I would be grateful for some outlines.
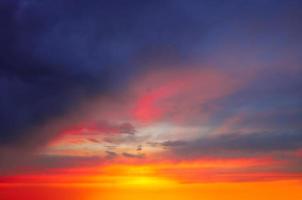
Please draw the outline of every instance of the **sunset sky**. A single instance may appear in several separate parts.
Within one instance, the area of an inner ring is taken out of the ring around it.
[[[0,0],[0,200],[9,200],[206,200],[297,200],[302,198],[302,1],[293,0],[86,0]]]

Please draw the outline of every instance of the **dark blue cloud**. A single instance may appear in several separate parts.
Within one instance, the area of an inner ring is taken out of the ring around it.
[[[95,1],[14,1],[2,1],[0,5],[1,13],[0,25],[1,29],[0,37],[1,43],[0,52],[1,56],[0,63],[0,87],[1,91],[0,110],[0,145],[20,144],[26,143],[32,135],[24,134],[31,129],[67,112],[71,105],[76,104],[82,96],[87,97],[109,92],[122,86],[124,82],[134,75],[138,68],[129,62],[141,53],[155,50],[161,46],[176,45],[178,39],[186,40],[191,33],[190,29],[179,29],[177,23],[181,22],[186,27],[193,27],[184,21],[190,22],[190,20],[178,15],[175,9],[167,7],[167,5],[158,1],[148,2],[135,1],[131,3],[122,2],[114,3]]]
[[[50,120],[64,115],[83,98],[90,98],[102,94],[106,94],[123,89],[129,80],[139,72],[145,69],[144,64],[156,60],[164,62],[184,62],[193,59],[207,60],[211,53],[216,51],[216,46],[224,43],[212,42],[220,38],[230,39],[228,43],[233,44],[235,49],[244,46],[245,36],[249,35],[249,31],[239,31],[242,23],[255,25],[251,22],[260,22],[265,18],[264,24],[274,28],[278,31],[283,28],[291,33],[297,38],[296,34],[301,30],[295,26],[298,16],[297,11],[300,6],[299,1],[234,1],[230,2],[222,1],[162,1],[158,0],[146,1],[103,1],[93,0],[89,1],[77,0],[5,0],[0,2],[0,89],[1,93],[0,104],[0,145],[20,145],[25,144],[39,135],[48,140],[43,133],[33,133],[31,130],[45,124]],[[266,29],[262,29],[263,25],[254,29],[251,34],[260,33],[272,33]],[[264,53],[270,51],[270,47],[265,49]],[[242,32],[241,40],[236,40]],[[228,66],[223,59],[224,67]],[[287,22],[292,20],[293,24]],[[231,35],[237,38],[229,37]]]

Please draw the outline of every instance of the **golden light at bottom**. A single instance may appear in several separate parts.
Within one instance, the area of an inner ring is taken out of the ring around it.
[[[121,185],[117,186],[73,186],[63,185],[57,186],[53,185],[49,186],[17,186],[12,185],[0,186],[0,194],[1,200],[28,200],[32,199],[55,200],[143,200],[194,200],[198,199],[205,200],[243,200],[297,200],[302,199],[302,183],[298,181],[276,181],[276,182],[230,183],[218,183],[196,184],[184,184],[174,185],[170,187],[156,187],[153,183],[148,186],[142,187],[136,187],[134,183],[131,187],[126,187]]]

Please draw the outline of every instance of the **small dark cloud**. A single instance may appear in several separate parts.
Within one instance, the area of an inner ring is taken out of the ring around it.
[[[159,142],[147,142],[146,144],[152,147],[156,147],[161,146],[161,143]]]
[[[186,145],[188,143],[185,141],[180,140],[177,140],[173,141],[166,141],[161,143],[162,146],[165,147],[177,147]]]
[[[118,148],[118,146],[114,145],[105,145],[106,148],[110,150],[112,150]]]
[[[88,138],[87,140],[93,143],[101,143],[98,139],[92,138]]]
[[[121,154],[125,157],[132,158],[139,158],[140,159],[145,157],[145,155],[143,154],[134,154],[125,152]]]
[[[111,151],[106,151],[107,156],[105,157],[108,159],[113,159],[117,157],[119,155],[115,152]]]
[[[136,151],[142,151],[142,147],[143,149],[142,145],[138,145],[136,149]]]
[[[132,124],[128,123],[124,123],[120,125],[119,128],[121,132],[121,133],[134,134],[136,133],[136,129],[135,128]]]

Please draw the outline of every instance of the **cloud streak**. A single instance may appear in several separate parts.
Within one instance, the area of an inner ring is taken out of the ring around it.
[[[207,136],[197,139],[190,141],[168,141],[161,143],[162,146],[170,149],[173,154],[177,157],[189,158],[196,157],[194,158],[203,157],[247,157],[261,155],[272,155],[284,152],[290,152],[302,149],[302,136],[300,132],[257,132],[255,133],[248,133],[243,134],[239,133],[232,133],[214,136]]]

